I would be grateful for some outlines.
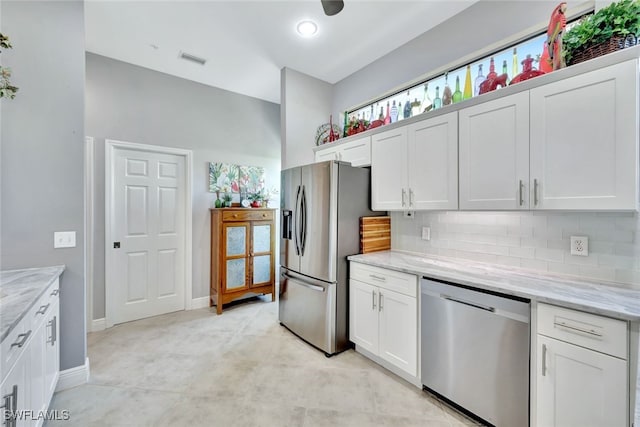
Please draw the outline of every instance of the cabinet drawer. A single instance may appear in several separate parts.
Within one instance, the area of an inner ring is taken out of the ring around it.
[[[247,210],[245,211],[227,211],[223,212],[223,221],[236,221],[259,220],[273,220],[273,211],[257,211]]]
[[[351,262],[350,267],[350,277],[356,280],[386,289],[398,292],[405,295],[416,298],[417,296],[417,276],[410,274],[358,263]]]
[[[610,355],[627,360],[628,354],[627,322],[589,313],[574,310],[540,303],[537,310],[538,316],[537,326],[539,334],[544,335]]]

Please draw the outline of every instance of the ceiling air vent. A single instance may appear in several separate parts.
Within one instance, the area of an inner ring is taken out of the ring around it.
[[[205,64],[207,60],[203,58],[199,57],[195,55],[184,52],[180,52],[180,58],[203,65]]]

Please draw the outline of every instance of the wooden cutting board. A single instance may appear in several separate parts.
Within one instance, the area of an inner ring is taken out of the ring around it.
[[[360,217],[360,253],[367,253],[379,251],[390,250],[391,248],[391,229],[390,216],[378,216],[374,217]]]

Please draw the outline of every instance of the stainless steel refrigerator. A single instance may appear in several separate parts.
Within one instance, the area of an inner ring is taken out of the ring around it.
[[[284,170],[281,174],[281,219],[279,317],[280,323],[309,343],[330,355],[340,352],[349,347],[348,332],[348,264],[346,256],[359,253],[359,217],[384,214],[370,211],[370,170],[366,168],[356,168],[347,163],[330,161]]]

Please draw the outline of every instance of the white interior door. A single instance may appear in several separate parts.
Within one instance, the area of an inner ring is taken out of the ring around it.
[[[111,155],[112,187],[108,194],[111,198],[110,208],[111,228],[107,241],[110,261],[107,265],[107,282],[108,292],[111,296],[111,308],[107,313],[109,325],[185,309],[185,290],[187,283],[185,271],[186,229],[186,208],[187,186],[185,156],[132,148],[114,147]]]

